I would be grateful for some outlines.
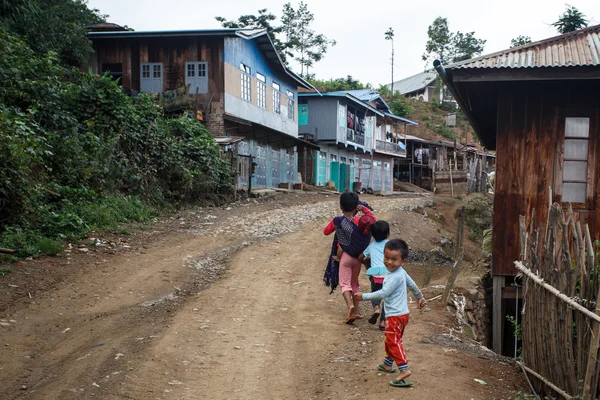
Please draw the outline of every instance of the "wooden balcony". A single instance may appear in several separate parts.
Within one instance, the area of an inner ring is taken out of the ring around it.
[[[376,140],[376,146],[375,151],[382,152],[400,157],[406,157],[406,150],[400,147],[399,143],[387,142],[389,141]]]

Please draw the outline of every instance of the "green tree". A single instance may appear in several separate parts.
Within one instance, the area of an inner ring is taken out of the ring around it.
[[[276,24],[277,17],[266,9],[259,10],[257,15],[242,15],[236,20],[227,20],[223,17],[214,17],[226,28],[259,28],[266,29],[283,60],[287,64],[294,59],[300,64],[302,76],[310,76],[309,69],[324,57],[329,47],[336,44],[335,40],[329,40],[325,35],[316,33],[311,27],[315,15],[311,12],[302,0],[296,9],[289,3],[284,4],[282,12],[281,25]]]
[[[577,30],[582,29],[588,26],[590,20],[586,20],[585,15],[581,12],[575,7],[571,5],[566,5],[567,9],[559,18],[558,20],[551,25],[556,28],[559,33],[563,34]]]
[[[511,48],[514,48],[526,45],[532,43],[531,37],[527,36],[519,35],[519,36],[511,40]]]
[[[10,31],[19,35],[25,39],[27,43],[36,53],[41,54],[52,51],[58,54],[62,62],[67,65],[78,66],[84,65],[92,52],[91,42],[87,38],[87,26],[105,21],[105,15],[101,15],[97,9],[88,9],[86,0],[21,0],[9,1],[3,0],[0,4],[0,22]]]
[[[390,27],[385,33],[385,40],[390,40],[391,42],[392,49],[391,54],[391,89],[392,99],[394,96],[394,80],[393,76],[394,68],[394,33],[393,28]]]
[[[425,51],[422,57],[424,62],[433,57],[439,60],[444,64],[448,64],[451,60],[453,50],[452,47],[452,35],[449,29],[447,18],[437,17],[428,28],[427,32],[428,36],[428,40],[426,44]]]
[[[475,32],[463,33],[459,31],[455,33],[451,32],[448,26],[447,18],[439,17],[428,27],[428,40],[426,44],[425,52],[422,57],[423,61],[427,61],[432,58],[440,60],[443,64],[447,64],[451,62],[456,62],[468,59],[478,55],[483,52],[486,40],[475,38]]]
[[[452,41],[453,46],[452,61],[457,62],[469,59],[483,52],[486,41],[487,40],[477,39],[474,32],[465,33],[457,32],[453,35]]]
[[[265,29],[284,60],[286,55],[284,44],[279,40],[278,35],[282,30],[282,26],[273,25],[277,18],[275,14],[269,13],[267,8],[265,8],[258,10],[258,15],[246,14],[248,15],[242,15],[236,20],[227,20],[226,18],[219,16],[215,17],[216,20],[221,23],[223,28],[248,28]]]
[[[354,90],[367,89],[371,87],[369,84],[364,84],[358,80],[354,79],[351,75],[346,76],[348,77],[342,78],[333,79],[325,80],[320,80],[313,77],[312,76],[307,78],[308,81],[321,92],[343,91],[350,90]]]

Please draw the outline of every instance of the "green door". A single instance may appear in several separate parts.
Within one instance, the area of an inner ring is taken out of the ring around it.
[[[349,169],[350,173],[349,180],[349,190],[353,190],[353,184],[355,181],[355,168],[353,164],[351,164]]]
[[[339,187],[338,191],[343,192],[347,190],[346,179],[347,179],[347,175],[346,164],[341,162],[340,167]]]
[[[334,184],[336,189],[339,191],[340,185],[340,163],[336,161],[337,162],[331,162],[330,165],[330,179]]]

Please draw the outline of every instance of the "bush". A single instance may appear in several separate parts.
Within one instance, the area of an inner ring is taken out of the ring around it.
[[[134,103],[109,76],[99,76],[63,67],[54,53],[37,54],[21,39],[3,31],[0,23],[0,156],[0,239],[6,247],[18,249],[19,256],[57,254],[57,240],[81,237],[91,230],[115,230],[121,222],[146,221],[154,215],[154,208],[175,205],[217,195],[224,197],[233,191],[233,173],[229,164],[222,156],[219,147],[201,122],[188,118],[166,119],[162,110],[148,95],[138,95]]]

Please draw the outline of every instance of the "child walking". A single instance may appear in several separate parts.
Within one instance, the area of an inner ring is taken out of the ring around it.
[[[370,230],[372,225],[375,221],[373,216],[369,210],[359,205],[359,199],[357,194],[353,192],[346,192],[341,194],[340,199],[340,208],[343,213],[342,216],[334,217],[331,221],[324,229],[324,234],[328,235],[334,232],[342,250],[332,249],[332,253],[336,251],[342,252],[339,263],[339,284],[342,289],[342,294],[348,308],[348,313],[345,323],[352,324],[356,319],[363,318],[358,311],[358,303],[351,294],[359,292],[359,286],[358,279],[360,272],[361,264],[357,257],[366,249],[370,242],[371,238]],[[354,217],[357,210],[369,214],[356,219]],[[333,253],[332,258],[337,257],[339,253]],[[357,224],[361,225],[360,229]]]
[[[384,249],[384,262],[388,272],[383,283],[382,289],[373,293],[355,293],[353,298],[359,301],[377,299],[383,299],[386,316],[387,327],[385,333],[385,354],[384,363],[377,366],[379,370],[389,373],[394,373],[393,363],[397,363],[399,374],[397,378],[388,382],[392,387],[408,387],[414,384],[405,380],[411,375],[408,365],[402,339],[404,331],[409,319],[409,312],[407,298],[407,286],[417,299],[418,308],[424,307],[425,301],[422,294],[415,283],[402,267],[407,260],[409,248],[406,242],[399,239],[392,239],[387,242]]]
[[[374,240],[367,248],[359,258],[364,265],[369,258],[369,265],[366,273],[371,283],[371,291],[372,293],[382,289],[385,276],[388,272],[384,262],[384,248],[389,239],[390,229],[388,222],[380,220],[374,223],[371,229],[371,232]],[[372,299],[373,313],[368,322],[375,325],[379,320],[379,330],[385,330],[385,312],[381,305],[381,299]]]

